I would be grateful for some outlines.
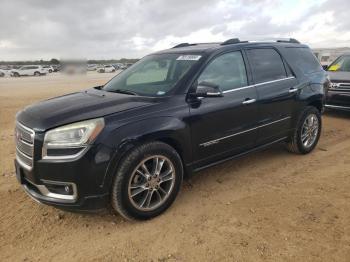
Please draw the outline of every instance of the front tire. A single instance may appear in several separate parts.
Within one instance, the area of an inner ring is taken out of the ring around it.
[[[36,72],[35,71],[34,76],[40,76],[40,72]]]
[[[321,114],[317,108],[310,106],[304,110],[300,116],[298,121],[297,126],[287,145],[287,150],[294,153],[302,154],[306,154],[311,152],[316,146],[320,137],[322,127],[322,123]]]
[[[174,201],[181,187],[183,176],[183,167],[181,159],[176,150],[167,144],[160,142],[150,142],[139,146],[131,150],[121,161],[114,179],[111,192],[111,205],[113,209],[125,218],[130,220],[135,219],[140,220],[144,220],[152,218],[164,212]]]

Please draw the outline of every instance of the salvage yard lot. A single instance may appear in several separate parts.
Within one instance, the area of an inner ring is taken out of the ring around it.
[[[42,77],[0,78],[0,261],[73,261],[101,261],[176,261],[350,261],[350,113],[328,112],[324,114],[323,130],[319,144],[312,154],[303,156],[287,153],[281,145],[201,171],[189,180],[185,181],[181,192],[174,204],[165,214],[146,222],[128,222],[105,211],[94,214],[71,213],[38,204],[29,198],[20,187],[15,178],[13,163],[15,149],[13,140],[14,120],[16,112],[28,104],[51,97],[103,84],[111,78],[113,74],[88,73],[82,76],[66,76],[56,73]]]

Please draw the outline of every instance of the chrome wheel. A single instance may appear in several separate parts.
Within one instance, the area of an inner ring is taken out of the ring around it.
[[[167,200],[173,189],[175,182],[175,169],[173,164],[167,157],[160,155],[155,155],[145,159],[140,162],[133,172],[130,178],[128,188],[128,196],[133,206],[139,210],[146,211],[152,211],[159,207]]]
[[[318,134],[319,130],[319,122],[318,118],[315,114],[311,114],[309,115],[308,115],[303,124],[301,133],[301,137],[302,143],[304,147],[309,148],[314,144],[317,139]]]

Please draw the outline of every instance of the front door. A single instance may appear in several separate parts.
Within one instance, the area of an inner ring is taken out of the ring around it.
[[[202,72],[197,80],[198,83],[204,82],[211,83],[218,86],[223,92],[223,97],[204,98],[190,102],[191,132],[194,160],[194,167],[202,166],[248,149],[254,147],[257,134],[256,128],[257,122],[257,108],[256,104],[257,96],[255,87],[248,84],[246,68],[242,54],[239,50],[220,55],[211,61]]]

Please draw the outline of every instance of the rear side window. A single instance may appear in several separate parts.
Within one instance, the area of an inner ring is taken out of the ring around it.
[[[247,53],[254,77],[255,83],[259,83],[286,78],[287,74],[281,57],[278,52],[273,49],[253,49],[247,50]]]
[[[289,55],[293,61],[293,64],[298,68],[305,74],[309,74],[315,72],[323,70],[315,55],[313,54],[309,48],[288,48],[288,51]]]

